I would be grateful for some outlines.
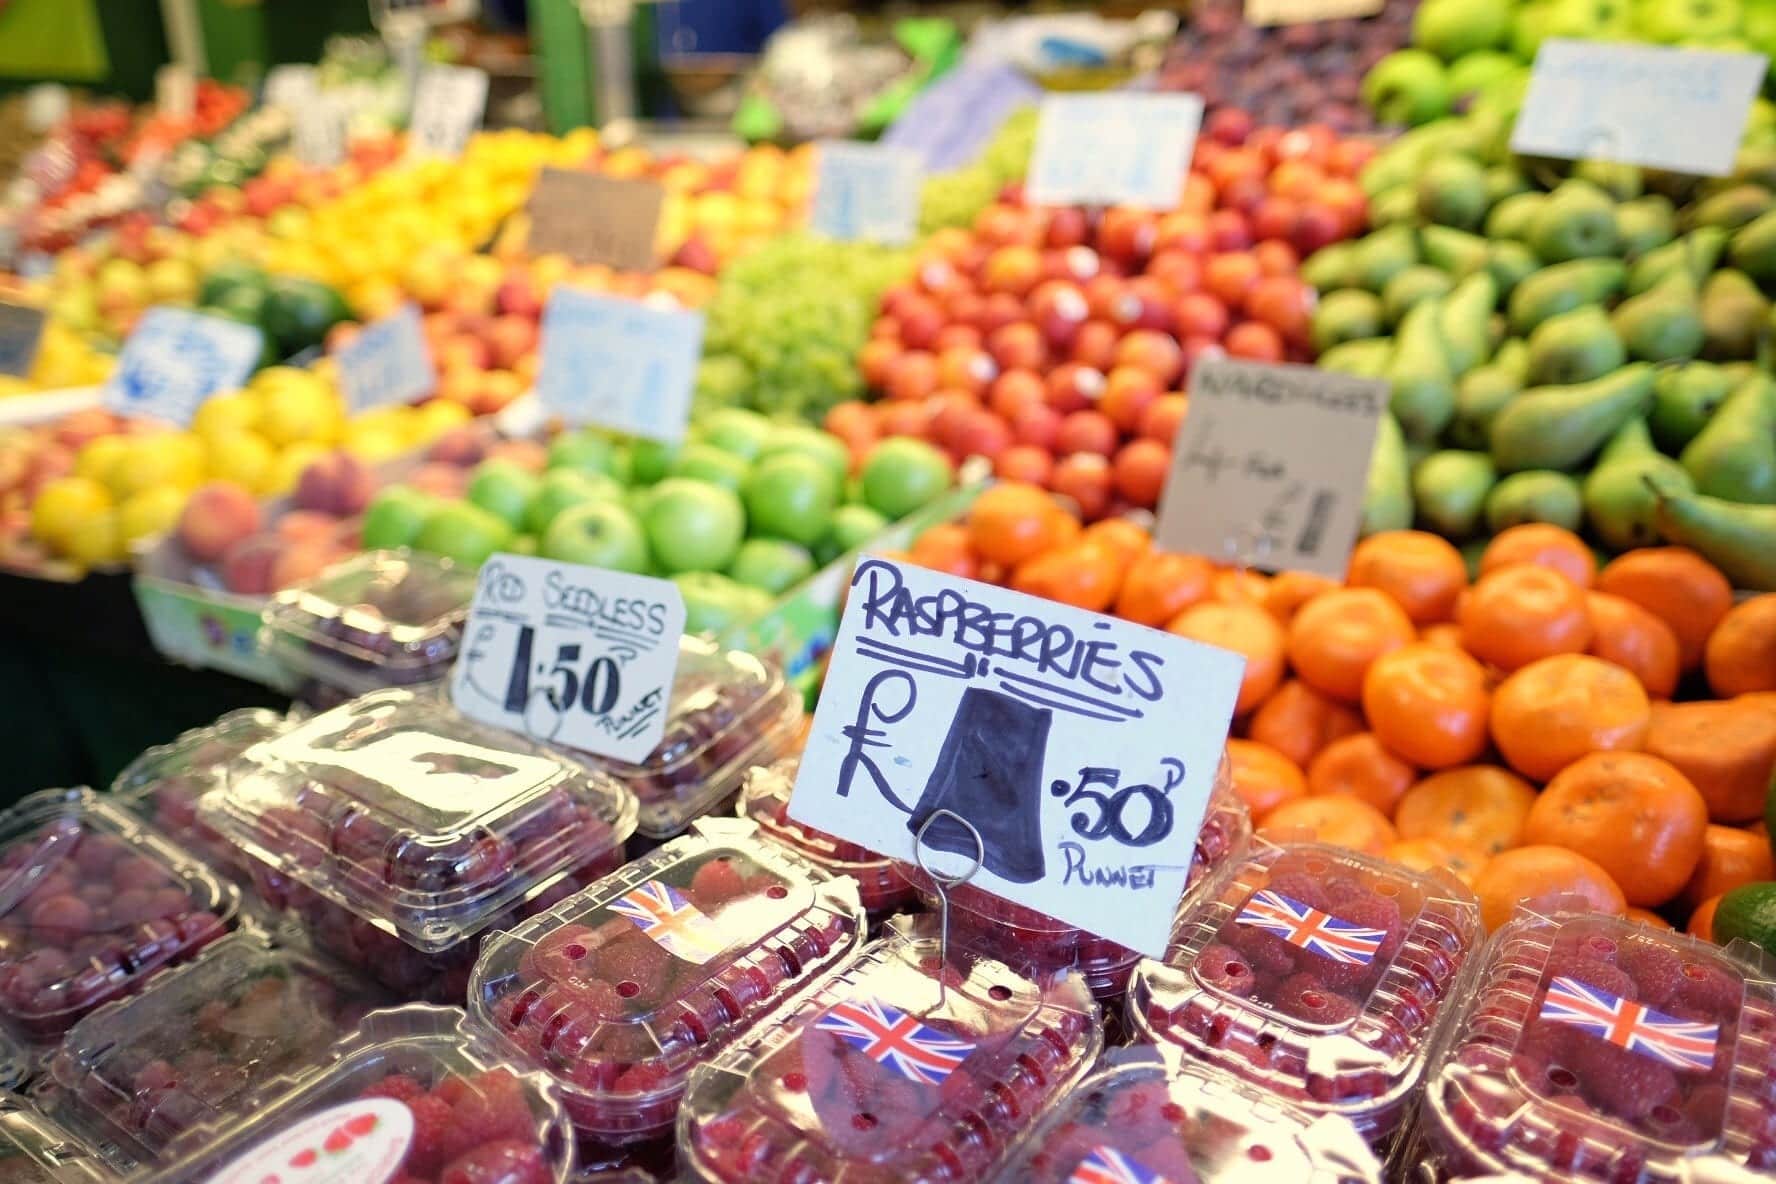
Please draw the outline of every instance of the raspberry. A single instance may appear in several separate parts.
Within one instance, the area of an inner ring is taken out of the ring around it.
[[[1372,960],[1368,963],[1345,963],[1314,954],[1302,959],[1303,967],[1311,966],[1312,970],[1326,985],[1342,989],[1352,988],[1370,978],[1390,961],[1401,945],[1402,927],[1399,907],[1391,900],[1377,895],[1345,900],[1337,904],[1336,917],[1349,923],[1383,931],[1384,936]]]
[[[595,965],[598,976],[612,986],[630,1011],[641,1011],[652,1007],[666,997],[673,980],[673,957],[650,938],[638,932],[632,937],[617,941],[597,952]]]
[[[553,1174],[540,1148],[532,1141],[509,1139],[487,1143],[473,1149],[455,1159],[445,1167],[439,1178],[439,1184],[551,1184]]]
[[[589,957],[601,942],[597,932],[583,925],[565,924],[544,935],[522,957],[522,968],[526,978],[546,982],[577,983],[584,980],[590,969]]]
[[[689,886],[688,894],[693,897],[698,906],[706,911],[712,911],[728,900],[744,894],[746,887],[745,877],[733,859],[717,858],[703,863],[696,871]]]
[[[1636,988],[1635,997],[1639,1003],[1654,1007],[1663,1007],[1675,998],[1682,983],[1683,963],[1676,951],[1656,942],[1636,939],[1623,943],[1617,954],[1616,965],[1633,977]]]
[[[1737,976],[1718,965],[1707,962],[1685,962],[1681,969],[1682,980],[1674,1001],[1677,1007],[1700,1018],[1723,1021],[1729,1020],[1737,1011],[1743,998],[1743,984]]]
[[[1207,987],[1238,997],[1250,996],[1255,988],[1256,980],[1251,963],[1235,948],[1221,943],[1214,943],[1205,948],[1197,957],[1194,969],[1199,980]]]
[[[403,1074],[392,1074],[368,1087],[359,1095],[363,1098],[390,1098],[408,1104],[427,1093],[425,1086],[413,1078]]]
[[[1550,982],[1554,976],[1570,977],[1588,986],[1625,999],[1636,1000],[1636,983],[1627,973],[1615,966],[1588,957],[1570,956],[1565,958],[1550,957],[1548,966]]]
[[[1654,1107],[1674,1103],[1678,1095],[1677,1079],[1672,1071],[1648,1058],[1588,1035],[1577,1040],[1572,1050],[1572,1065],[1582,1081],[1587,1094],[1599,1108],[1619,1118],[1633,1121],[1645,1118]]]
[[[617,1075],[613,1088],[614,1093],[652,1093],[666,1083],[670,1075],[665,1065],[658,1062],[650,1062],[630,1066]]]
[[[451,1139],[454,1114],[449,1104],[437,1095],[424,1095],[404,1102],[413,1116],[414,1130],[411,1144],[404,1163],[404,1170],[416,1175],[430,1175],[445,1158],[445,1145]]]
[[[493,1069],[466,1080],[466,1089],[451,1106],[453,1127],[449,1133],[448,1151],[454,1156],[476,1147],[503,1139],[533,1140],[536,1122],[523,1086],[519,1079],[507,1069]]]
[[[1337,1025],[1347,1022],[1358,1014],[1358,1007],[1353,1001],[1331,989],[1312,973],[1298,973],[1285,980],[1276,991],[1272,1001],[1275,1007],[1287,1014],[1310,1023],[1325,1025]]]
[[[1317,909],[1326,910],[1332,902],[1323,882],[1303,872],[1290,872],[1272,876],[1267,886],[1270,890]]]
[[[1297,966],[1298,950],[1280,937],[1256,926],[1242,924],[1230,919],[1219,934],[1220,940],[1243,955],[1256,972],[1278,977],[1291,973]]]

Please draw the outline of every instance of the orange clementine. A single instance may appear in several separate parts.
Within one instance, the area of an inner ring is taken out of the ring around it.
[[[1706,829],[1703,842],[1703,853],[1690,880],[1683,889],[1682,898],[1693,906],[1711,897],[1717,897],[1742,885],[1776,879],[1776,861],[1767,837],[1739,828],[1711,824]]]
[[[942,523],[927,529],[915,541],[907,553],[911,562],[925,568],[968,579],[978,578],[980,564],[972,549],[967,529],[959,523]]]
[[[1337,582],[1315,573],[1292,571],[1277,573],[1270,581],[1265,595],[1264,606],[1279,622],[1286,625],[1302,605],[1319,595],[1337,588]]]
[[[1362,540],[1352,553],[1347,578],[1349,586],[1378,588],[1399,604],[1414,624],[1419,626],[1453,619],[1457,599],[1468,583],[1466,566],[1458,549],[1442,537],[1423,531],[1401,530],[1378,533]]]
[[[1525,564],[1505,566],[1482,576],[1460,603],[1459,618],[1464,648],[1482,660],[1509,672],[1537,660],[1557,654],[1583,653],[1591,641],[1593,629],[1583,589],[1555,569]]]
[[[1659,914],[1643,908],[1635,907],[1629,907],[1624,914],[1626,919],[1660,930],[1671,931],[1674,927]]]
[[[1715,693],[1724,698],[1743,694],[1776,690],[1776,592],[1749,598],[1728,611],[1707,639],[1704,656],[1706,675]]]
[[[1416,780],[1416,770],[1398,755],[1388,750],[1372,732],[1361,732],[1332,741],[1314,758],[1307,770],[1308,792],[1314,795],[1338,794],[1359,798],[1386,816],[1391,814],[1398,801]]]
[[[1587,608],[1594,630],[1588,653],[1627,669],[1637,677],[1651,698],[1670,698],[1676,688],[1681,671],[1681,652],[1676,636],[1663,621],[1634,602],[1606,593],[1592,592],[1587,594]]]
[[[1630,600],[1662,619],[1678,639],[1683,668],[1689,670],[1702,662],[1707,638],[1733,605],[1733,589],[1726,577],[1697,553],[1680,547],[1634,549],[1609,562],[1598,575],[1597,590]]]
[[[1712,896],[1703,901],[1692,911],[1685,930],[1689,935],[1708,941],[1714,941],[1712,924],[1721,896]]]
[[[1269,614],[1252,601],[1224,602],[1211,601],[1196,605],[1184,611],[1167,626],[1169,632],[1243,654],[1246,662],[1235,710],[1236,715],[1243,715],[1257,707],[1281,682],[1284,669],[1284,635],[1282,629]]]
[[[1745,822],[1763,815],[1767,793],[1776,763],[1776,714],[1741,700],[1654,704],[1644,744],[1645,750],[1670,762],[1687,776],[1703,796],[1713,821],[1725,823]]]
[[[1417,641],[1377,658],[1366,674],[1363,693],[1363,710],[1373,732],[1390,750],[1422,768],[1441,769],[1474,761],[1487,747],[1490,699],[1486,669],[1466,654]]]
[[[1120,583],[1121,562],[1117,555],[1097,543],[1081,542],[1044,552],[1018,565],[1013,574],[1010,586],[1015,590],[1094,612],[1106,611],[1115,599]]]
[[[1703,854],[1708,809],[1699,792],[1678,769],[1660,758],[1637,752],[1599,752],[1584,756],[1564,768],[1549,782],[1531,810],[1524,832],[1525,843],[1561,846],[1594,860],[1622,887],[1629,904],[1657,906],[1677,895],[1691,878]]]
[[[1563,847],[1535,845],[1518,847],[1493,856],[1480,870],[1473,888],[1479,899],[1483,923],[1489,931],[1498,929],[1521,907],[1546,914],[1555,911],[1594,911],[1620,916],[1628,906],[1622,890],[1603,868],[1586,857]]]
[[[1556,525],[1544,523],[1528,523],[1508,528],[1493,538],[1482,553],[1480,571],[1482,576],[1513,565],[1526,564],[1558,571],[1582,588],[1591,587],[1596,575],[1596,560],[1590,548],[1574,533]]]
[[[1545,781],[1582,756],[1596,751],[1637,749],[1644,740],[1650,719],[1650,704],[1638,680],[1622,668],[1588,655],[1566,654],[1541,659],[1511,674],[1493,693],[1490,725],[1494,742],[1509,765],[1532,780]]]
[[[1473,765],[1434,773],[1409,789],[1397,805],[1393,819],[1403,838],[1438,838],[1462,844],[1492,855],[1522,844],[1524,824],[1536,799],[1536,789],[1514,773],[1493,765]]]
[[[1114,612],[1122,618],[1153,627],[1162,627],[1188,608],[1209,598],[1215,573],[1213,565],[1202,557],[1154,550],[1139,556],[1130,566],[1116,600]]]
[[[1431,838],[1403,839],[1387,845],[1383,852],[1384,859],[1423,872],[1450,872],[1471,888],[1490,856],[1476,849],[1441,839]]]
[[[1288,679],[1260,706],[1251,719],[1248,731],[1250,738],[1273,747],[1303,769],[1330,741],[1364,730],[1361,715],[1342,704],[1322,694],[1297,679]]]
[[[1227,742],[1232,788],[1244,803],[1255,822],[1260,822],[1279,805],[1307,795],[1307,783],[1303,771],[1285,755],[1262,743],[1234,738]]]
[[[969,510],[967,524],[969,539],[976,554],[986,560],[1011,568],[1054,547],[1078,530],[1078,524],[1065,513],[1047,491],[1037,486],[1014,482],[1005,482],[991,486],[982,492]]]
[[[1364,678],[1371,663],[1379,656],[1415,640],[1415,631],[1404,611],[1389,596],[1373,588],[1344,588],[1322,594],[1301,607],[1288,626],[1287,656],[1298,678],[1323,694],[1351,704],[1360,700]]]
[[[1258,833],[1274,842],[1314,840],[1378,856],[1398,837],[1391,823],[1376,809],[1358,798],[1345,795],[1306,796],[1275,807],[1258,829]]]

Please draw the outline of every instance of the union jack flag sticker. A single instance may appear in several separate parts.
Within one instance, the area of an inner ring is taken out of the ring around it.
[[[1365,965],[1373,961],[1386,937],[1386,931],[1352,924],[1280,893],[1266,889],[1253,894],[1235,918],[1237,923],[1263,929],[1294,945],[1339,963]]]
[[[913,1082],[939,1086],[975,1049],[975,1043],[944,1034],[892,1006],[871,998],[837,1003],[815,1022],[816,1029],[835,1035],[846,1044]]]
[[[715,921],[703,914],[685,897],[671,886],[655,881],[650,881],[611,902],[610,911],[626,918],[669,953],[682,960],[698,964],[706,963],[724,950],[728,944]]]
[[[1173,1184],[1168,1178],[1148,1169],[1137,1161],[1110,1147],[1101,1145],[1094,1148],[1074,1169],[1068,1178],[1068,1184]]]
[[[1540,1009],[1539,1018],[1576,1027],[1633,1053],[1646,1056],[1678,1069],[1704,1071],[1712,1067],[1719,1036],[1719,1025],[1678,1019],[1566,976],[1556,976],[1550,984]]]

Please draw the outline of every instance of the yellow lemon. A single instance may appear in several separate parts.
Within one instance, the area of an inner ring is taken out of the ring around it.
[[[449,429],[468,422],[473,418],[472,413],[463,404],[435,397],[415,410],[413,414],[417,422],[416,434],[418,442],[429,442],[436,439]]]
[[[259,493],[270,492],[266,487],[278,455],[264,438],[251,431],[238,430],[216,434],[206,438],[206,458],[210,478],[230,480]]]
[[[374,424],[366,425],[353,424],[346,427],[342,441],[345,450],[368,462],[373,463],[394,458],[406,452],[410,446],[402,434],[386,426]]]
[[[60,549],[70,559],[87,567],[91,567],[118,562],[126,557],[116,513],[108,509],[85,519],[62,539]]]
[[[191,422],[191,430],[207,441],[213,437],[240,431],[249,431],[255,428],[260,412],[260,405],[254,396],[244,391],[232,391],[212,396],[199,407]]]
[[[176,524],[183,510],[187,497],[186,492],[175,487],[163,487],[158,489],[143,491],[126,500],[117,510],[117,527],[123,546],[127,548],[138,541],[159,536],[171,530]]]
[[[90,519],[109,514],[113,506],[112,498],[104,486],[88,477],[68,476],[49,481],[40,492],[31,509],[31,529],[34,536],[60,549],[66,539]]]
[[[202,481],[204,461],[202,447],[196,438],[179,432],[165,431],[130,437],[126,453],[110,469],[112,490],[121,498],[163,485],[192,487]]]
[[[263,389],[259,430],[273,445],[284,446],[302,442],[330,443],[338,438],[342,415],[338,397],[326,387],[311,380],[304,383],[287,383]]]
[[[129,437],[114,434],[96,437],[80,450],[75,463],[75,473],[109,487],[113,486],[117,468],[129,454]]]
[[[313,461],[325,455],[329,450],[325,446],[311,443],[300,443],[289,446],[277,455],[265,477],[262,493],[269,496],[276,496],[290,493],[294,489],[303,470]]]

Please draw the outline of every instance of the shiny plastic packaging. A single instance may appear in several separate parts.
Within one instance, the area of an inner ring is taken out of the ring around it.
[[[19,1098],[8,1095],[0,1098],[0,1184],[113,1184],[119,1179],[101,1159],[74,1137]]]
[[[1434,1022],[1470,976],[1481,931],[1478,905],[1471,893],[1452,877],[1421,873],[1339,848],[1309,844],[1274,847],[1263,843],[1189,898],[1165,961],[1142,960],[1129,989],[1128,1018],[1137,1039],[1176,1046],[1189,1061],[1242,1078],[1309,1112],[1343,1115],[1370,1141],[1381,1142],[1394,1131],[1425,1070]]]
[[[516,928],[488,939],[471,981],[471,1010],[479,1020],[504,1036],[507,1053],[547,1069],[561,1084],[569,1112],[583,1137],[614,1147],[669,1135],[689,1070],[855,952],[867,927],[853,882],[830,877],[791,850],[758,840],[755,826],[737,819],[704,819],[692,831]]]

